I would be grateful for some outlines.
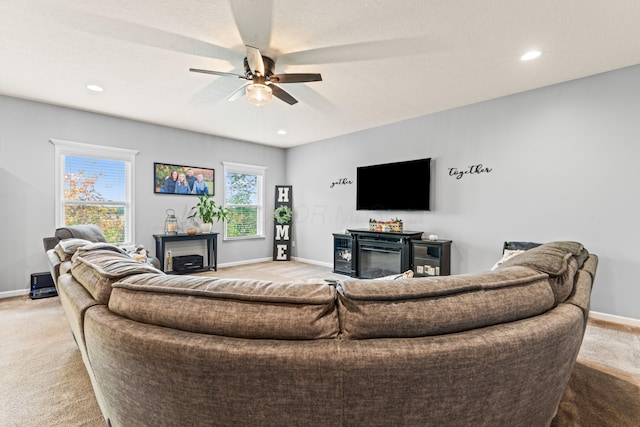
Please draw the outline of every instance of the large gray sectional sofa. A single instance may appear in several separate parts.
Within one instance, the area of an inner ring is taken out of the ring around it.
[[[553,242],[530,249],[504,262],[498,269],[477,274],[392,280],[345,280],[333,286],[323,281],[282,282],[167,275],[145,263],[135,262],[117,248],[104,243],[94,243],[58,253],[70,263],[57,280],[59,296],[90,376],[100,406],[108,425],[117,426],[235,425],[240,426],[547,426],[551,423],[574,366],[586,326],[591,290],[598,259],[577,242]]]

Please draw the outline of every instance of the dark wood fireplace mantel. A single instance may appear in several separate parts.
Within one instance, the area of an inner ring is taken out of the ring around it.
[[[422,232],[409,231],[399,232],[378,232],[367,229],[348,229],[343,233],[334,233],[334,272],[360,278],[374,278],[394,275],[403,273],[409,270],[413,270],[414,276],[434,276],[450,274],[451,240],[422,240]]]
[[[369,236],[376,237],[396,239],[407,239],[414,240],[412,239],[421,240],[423,232],[413,231],[391,232],[384,232],[372,231],[363,227],[362,229],[349,229],[347,230],[350,234],[355,235]]]

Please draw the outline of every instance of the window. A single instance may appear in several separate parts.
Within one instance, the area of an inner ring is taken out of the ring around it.
[[[264,189],[265,167],[238,164],[234,163],[223,162],[224,170],[224,190],[225,206],[229,211],[229,217],[225,224],[225,239],[258,238],[264,237]]]
[[[50,140],[55,146],[55,176],[56,212],[55,219],[56,227],[79,224],[95,224],[101,228],[108,242],[115,244],[130,244],[134,243],[133,216],[134,209],[132,199],[134,161],[137,151],[57,140]]]

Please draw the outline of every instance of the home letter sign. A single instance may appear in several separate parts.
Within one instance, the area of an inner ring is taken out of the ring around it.
[[[290,261],[291,242],[292,210],[292,186],[276,186],[275,191],[274,232],[273,261]]]

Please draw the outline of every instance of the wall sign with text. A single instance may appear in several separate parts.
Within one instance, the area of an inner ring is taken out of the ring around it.
[[[494,169],[483,166],[483,164],[476,164],[463,169],[459,169],[454,167],[449,169],[449,176],[455,177],[456,179],[460,179],[467,175],[477,175],[487,173],[489,173]]]
[[[277,185],[275,189],[274,232],[273,261],[289,261],[291,248],[292,208],[292,186],[283,186]]]
[[[341,178],[335,181],[334,181],[330,184],[330,188],[334,188],[336,186],[345,185],[349,185],[353,184],[353,181],[348,178]]]

